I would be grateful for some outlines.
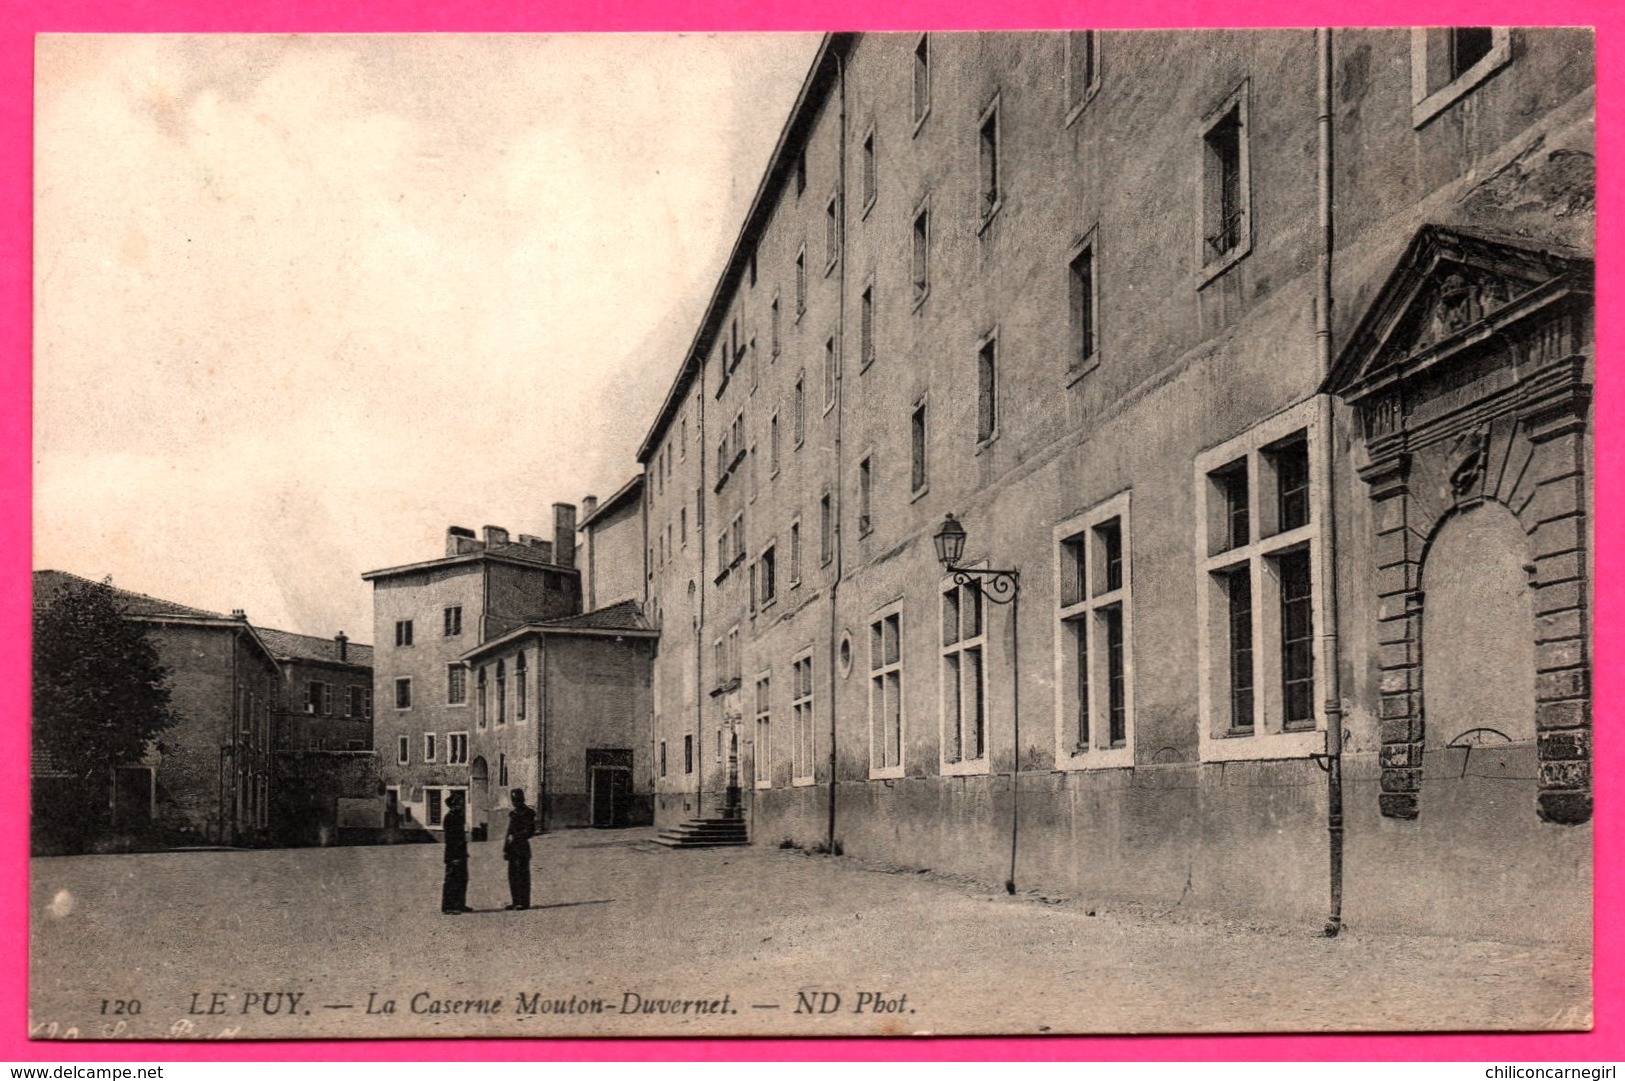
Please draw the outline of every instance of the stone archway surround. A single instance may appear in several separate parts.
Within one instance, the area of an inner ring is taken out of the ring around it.
[[[1536,666],[1536,739],[1540,774],[1537,807],[1543,820],[1572,823],[1589,820],[1591,809],[1591,737],[1588,647],[1584,425],[1587,401],[1581,357],[1555,364],[1506,394],[1431,430],[1403,431],[1368,444],[1371,463],[1361,471],[1375,505],[1374,571],[1379,613],[1381,769],[1380,807],[1385,816],[1414,819],[1419,812],[1424,734],[1421,631],[1426,601],[1419,584],[1425,546],[1444,516],[1486,500],[1499,501],[1511,511],[1529,535]]]
[[[1354,406],[1366,460],[1359,470],[1373,504],[1370,568],[1379,656],[1380,811],[1390,818],[1415,819],[1421,810],[1424,737],[1422,625],[1427,607],[1419,580],[1426,546],[1445,517],[1491,500],[1505,505],[1528,535],[1535,667],[1536,811],[1544,821],[1573,825],[1588,821],[1592,810],[1588,528],[1591,301],[1589,261],[1428,226],[1421,231],[1358,327],[1325,388]]]

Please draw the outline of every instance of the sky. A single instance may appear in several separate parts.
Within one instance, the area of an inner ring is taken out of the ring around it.
[[[371,594],[361,572],[441,556],[447,526],[496,526],[552,538],[552,503],[608,496],[636,472],[635,453],[673,379],[817,46],[817,35],[622,36],[44,36],[37,42],[35,136],[34,568],[56,568],[217,612],[240,608],[259,626],[372,641]]]

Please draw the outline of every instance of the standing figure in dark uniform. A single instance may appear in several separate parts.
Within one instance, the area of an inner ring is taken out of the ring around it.
[[[468,877],[468,852],[463,793],[454,790],[446,796],[448,810],[443,819],[445,870],[441,910],[443,914],[460,914],[472,911],[466,904]]]
[[[535,811],[527,806],[523,789],[514,788],[511,792],[512,808],[504,844],[504,856],[508,863],[508,875],[512,902],[506,908],[512,910],[524,910],[530,908],[531,892],[531,851],[529,841],[536,832],[537,821]]]

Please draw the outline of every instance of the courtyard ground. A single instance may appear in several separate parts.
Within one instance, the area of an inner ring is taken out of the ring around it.
[[[1576,947],[1385,935],[1356,927],[1329,941],[1315,929],[1249,926],[1193,913],[1090,908],[1080,901],[1023,894],[784,849],[670,851],[650,843],[651,830],[561,832],[536,839],[534,909],[509,913],[500,844],[473,845],[469,916],[439,915],[441,848],[432,845],[41,858],[31,861],[31,1025],[35,1036],[237,1038],[517,1036],[802,1035],[1542,1029],[1588,1027],[1591,1015],[1590,954]]]

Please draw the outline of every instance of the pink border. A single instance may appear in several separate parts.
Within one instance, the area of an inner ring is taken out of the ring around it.
[[[1600,197],[1598,271],[1603,290],[1620,283],[1618,209],[1625,147],[1613,109],[1625,80],[1625,16],[1604,0],[1406,0],[1251,0],[1244,6],[1183,0],[1113,0],[1085,5],[1048,0],[975,0],[942,7],[919,0],[892,0],[866,9],[861,0],[734,0],[707,5],[693,0],[579,0],[519,5],[497,0],[371,0],[353,7],[324,0],[156,0],[118,5],[102,0],[0,0],[0,359],[0,488],[11,496],[0,511],[0,612],[5,620],[0,646],[0,710],[16,734],[0,765],[0,858],[8,868],[27,867],[28,788],[26,747],[30,524],[30,186],[33,35],[38,32],[238,31],[263,32],[748,30],[1045,28],[1085,22],[1101,27],[1274,26],[1546,23],[1598,27]],[[1597,867],[1596,1030],[1589,1034],[1211,1038],[1097,1038],[874,1040],[367,1041],[210,1044],[135,1043],[69,1045],[26,1041],[27,882],[16,874],[0,892],[0,925],[15,929],[0,945],[0,1059],[17,1061],[422,1060],[773,1060],[936,1059],[1588,1061],[1625,1059],[1620,944],[1604,914],[1618,914],[1625,875],[1618,845],[1599,845]],[[1610,783],[1623,759],[1606,719],[1621,696],[1619,599],[1625,594],[1625,573],[1614,575],[1609,552],[1618,552],[1625,495],[1625,401],[1609,364],[1599,365],[1597,397],[1596,603],[1597,834],[1610,839],[1621,821]],[[1619,307],[1598,306],[1599,355],[1609,358],[1622,337]]]

